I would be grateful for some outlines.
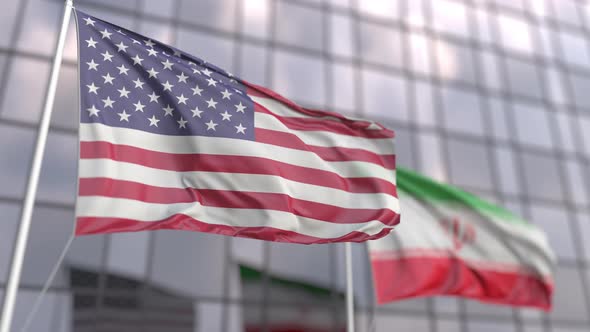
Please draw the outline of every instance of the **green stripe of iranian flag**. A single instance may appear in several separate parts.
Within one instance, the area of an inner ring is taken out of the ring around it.
[[[397,168],[397,179],[401,213],[401,222],[388,237],[368,242],[377,299],[381,303],[412,297],[435,295],[452,295],[478,299],[482,301],[509,305],[538,307],[546,310],[550,308],[553,285],[551,273],[554,265],[554,256],[548,244],[544,233],[537,227],[503,209],[455,187],[444,185],[405,169]]]

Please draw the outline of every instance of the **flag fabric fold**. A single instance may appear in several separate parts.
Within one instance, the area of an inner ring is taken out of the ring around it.
[[[79,185],[76,235],[163,229],[189,230],[294,243],[319,243],[345,241],[363,241],[384,236],[400,221],[395,179],[394,133],[375,122],[348,118],[336,113],[305,109],[270,90],[247,82],[197,57],[76,10],[79,47],[79,65],[81,97]]]
[[[408,170],[397,168],[398,191],[405,220],[388,236],[368,243],[377,302],[381,304],[406,298],[439,295],[452,295],[476,299],[486,302],[518,306],[528,306],[550,310],[553,287],[552,271],[554,266],[554,256],[547,242],[545,235],[540,229],[505,210],[452,186],[441,184]]]

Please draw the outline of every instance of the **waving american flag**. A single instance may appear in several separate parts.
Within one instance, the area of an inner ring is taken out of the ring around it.
[[[393,132],[374,122],[347,118],[339,114],[305,109],[269,90],[246,82],[211,64],[174,48],[76,10],[78,29],[81,102],[79,189],[77,204],[77,235],[88,234],[165,229],[190,230],[284,242],[315,243],[368,240],[385,236],[399,221],[399,209],[396,191]]]

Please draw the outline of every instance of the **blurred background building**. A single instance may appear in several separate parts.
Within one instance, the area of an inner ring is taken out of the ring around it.
[[[417,299],[375,307],[370,272],[364,244],[353,245],[358,331],[567,332],[590,330],[590,165],[590,5],[580,0],[98,0],[76,0],[77,8],[195,54],[252,82],[270,87],[302,104],[380,120],[396,131],[399,164],[461,187],[503,205],[545,229],[559,259],[554,309],[551,313],[494,306],[452,298]],[[341,296],[344,284],[343,245],[306,246],[279,244],[196,233],[163,231],[76,238],[56,281],[36,317],[31,331],[224,331],[267,330],[280,316],[318,321],[328,331],[340,331],[345,313]],[[0,287],[4,287],[35,138],[63,3],[58,0],[0,1]],[[15,331],[20,325],[41,288],[73,228],[77,154],[77,69],[75,29],[71,23],[63,66],[16,311]],[[322,289],[322,299],[309,295],[276,296],[275,279]],[[242,263],[259,271],[259,284],[244,286]]]

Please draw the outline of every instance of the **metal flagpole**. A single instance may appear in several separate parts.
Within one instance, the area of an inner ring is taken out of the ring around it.
[[[354,306],[353,299],[354,301],[353,286],[352,263],[352,246],[350,242],[345,242],[345,254],[346,276],[346,297],[347,319],[347,332],[355,332],[354,319]]]
[[[64,47],[71,14],[73,6],[73,0],[66,0],[63,14],[63,18],[61,28],[53,62],[49,85],[46,92],[45,103],[39,127],[33,159],[28,178],[27,189],[21,214],[20,222],[11,263],[10,272],[6,288],[3,302],[2,313],[0,320],[0,332],[10,332],[16,299],[27,241],[31,223],[31,219],[36,195],[43,157],[47,139],[51,116],[57,86],[59,71],[61,66]]]

